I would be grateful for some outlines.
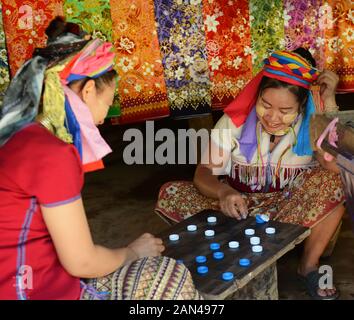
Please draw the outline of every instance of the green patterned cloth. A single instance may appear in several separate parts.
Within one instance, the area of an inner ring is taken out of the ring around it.
[[[261,0],[250,0],[250,11],[252,47],[252,55],[253,75],[257,74],[261,69],[263,65],[263,60],[269,56],[274,50],[283,50],[285,45],[284,34],[283,2],[282,0],[271,0],[267,1]]]
[[[2,105],[3,97],[6,90],[10,81],[10,76],[8,62],[6,46],[5,39],[5,35],[3,27],[2,14],[2,6],[0,2],[0,108]]]

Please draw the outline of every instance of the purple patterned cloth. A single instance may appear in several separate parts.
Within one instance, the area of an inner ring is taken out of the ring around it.
[[[157,29],[167,90],[171,114],[172,118],[187,118],[204,114],[209,114],[211,111],[211,99],[210,90],[211,84],[206,53],[206,41],[203,23],[202,1],[183,2],[176,0],[154,0],[155,18],[158,25]]]

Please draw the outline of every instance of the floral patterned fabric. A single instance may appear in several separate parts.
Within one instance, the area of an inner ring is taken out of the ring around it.
[[[187,118],[193,116],[211,113],[210,81],[206,53],[206,43],[203,23],[202,0],[180,1],[182,0],[154,0],[155,16],[158,27],[158,36],[164,69],[165,80],[167,86],[171,117],[176,118]]]
[[[105,41],[112,41],[112,23],[110,11],[110,0],[65,0],[64,5],[64,14],[68,21],[79,24],[85,31],[91,34],[93,38],[99,38]]]
[[[33,49],[37,47],[45,47],[47,38],[46,39],[45,30],[52,19],[59,15],[63,16],[62,0],[54,0],[50,1],[46,0],[30,0],[26,1],[16,0],[2,0],[3,10],[3,20],[6,38],[11,74],[13,76],[21,65],[32,56]]]
[[[204,26],[207,40],[206,45],[210,75],[212,83],[211,91],[212,107],[215,109],[223,108],[236,98],[241,89],[245,86],[252,76],[252,71],[251,64],[252,60],[251,51],[251,44],[248,0],[231,1],[229,0],[213,0],[215,1],[204,0],[203,4]]]
[[[250,12],[251,28],[252,50],[252,63],[253,69],[252,71],[255,76],[261,69],[263,64],[263,60],[276,50],[283,50],[285,46],[284,31],[283,4],[283,0],[271,0],[267,1],[261,0],[249,0]]]
[[[5,35],[3,27],[2,16],[2,6],[0,2],[0,108],[2,105],[3,97],[10,80],[8,61],[7,54],[5,39]]]
[[[324,5],[322,9],[323,17],[322,19],[325,30],[325,55],[326,59],[325,64],[327,68],[335,72],[339,75],[340,79],[338,86],[338,91],[349,92],[354,92],[354,56],[353,52],[354,44],[354,6],[353,1],[349,0],[328,0]]]
[[[299,224],[308,227],[313,227],[331,213],[335,209],[344,202],[344,194],[341,181],[339,175],[333,173],[319,167],[308,170],[297,177],[293,185],[280,192],[266,193],[248,193],[243,195],[248,207],[249,215],[254,216],[257,214],[268,214],[272,219],[288,223]],[[220,210],[218,203],[215,199],[207,198],[198,191],[192,182],[186,181],[179,181],[175,182],[169,182],[161,187],[157,203],[155,209],[156,213],[169,221],[175,222],[179,222],[205,209],[209,209]]]
[[[324,56],[323,47],[325,42],[323,25],[322,20],[322,0],[284,0],[284,9],[283,13],[285,33],[285,46],[287,50],[293,50],[299,47],[305,47],[310,51],[316,61],[318,69],[322,69],[324,65]]]
[[[164,81],[162,64],[154,17],[153,0],[111,0],[111,12],[113,31],[113,39],[117,53],[116,66],[119,76],[118,92],[120,97],[121,115],[115,122],[121,124],[165,117],[169,115],[166,86]]]
[[[94,290],[96,294],[92,294],[92,290],[86,290],[83,295],[83,300],[93,300],[98,298],[108,300],[203,300],[203,298],[194,286],[191,274],[185,266],[168,257],[150,257],[138,260],[128,265],[122,267],[108,276],[95,279],[88,280],[87,284]]]

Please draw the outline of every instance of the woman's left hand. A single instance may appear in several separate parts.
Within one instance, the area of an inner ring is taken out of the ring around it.
[[[325,109],[327,108],[331,108],[331,109],[336,106],[335,96],[336,90],[339,80],[339,78],[337,74],[329,70],[326,69],[320,74],[315,83],[316,84],[320,86],[320,93],[321,99],[323,102]]]

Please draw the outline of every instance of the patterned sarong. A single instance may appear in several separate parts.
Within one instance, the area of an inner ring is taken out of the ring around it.
[[[338,206],[343,204],[344,200],[344,195],[341,181],[339,175],[333,173],[319,167],[310,170],[299,176],[291,188],[285,188],[283,192],[263,193],[251,193],[243,194],[247,204],[249,213],[252,217],[258,214],[269,214],[271,219],[277,220],[282,222],[298,224],[308,227],[312,227],[321,221],[334,211]],[[179,222],[205,209],[209,209],[220,210],[217,200],[205,197],[196,188],[192,182],[186,181],[180,181],[176,182],[170,182],[162,186],[160,190],[158,201],[155,208],[156,213],[168,221],[173,222]]]
[[[183,265],[170,258],[164,257],[151,257],[138,260],[130,264],[120,268],[115,272],[105,277],[85,281],[88,287],[84,290],[83,299],[88,300],[100,299],[105,300],[202,300],[203,298],[199,292],[195,289],[191,275],[187,268]]]

